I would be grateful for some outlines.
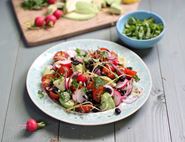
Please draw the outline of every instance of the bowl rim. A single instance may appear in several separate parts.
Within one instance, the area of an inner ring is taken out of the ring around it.
[[[128,13],[121,16],[118,20],[116,24],[116,28],[119,33],[119,35],[120,33],[122,37],[123,36],[128,39],[134,41],[139,42],[152,41],[157,39],[161,37],[162,37],[162,34],[163,36],[166,30],[166,24],[164,20],[160,15],[155,12],[147,10],[135,10],[137,11],[128,12]],[[157,17],[162,21],[161,23],[163,24],[163,28],[164,27],[162,32],[157,36],[150,39],[136,39],[129,37],[122,33],[120,31],[118,27],[118,24],[124,17],[129,16],[132,14],[133,14],[135,13],[143,13],[155,15]]]

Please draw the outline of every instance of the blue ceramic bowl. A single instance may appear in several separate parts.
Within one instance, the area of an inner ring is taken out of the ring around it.
[[[165,31],[165,23],[162,17],[157,14],[153,12],[142,10],[137,10],[139,11],[132,12],[125,15],[121,16],[117,22],[116,26],[118,37],[126,44],[132,48],[137,48],[141,49],[150,48],[154,46],[163,36]],[[154,18],[156,23],[162,23],[164,26],[164,28],[162,32],[156,37],[149,39],[145,40],[141,40],[135,39],[129,37],[124,34],[123,35],[124,27],[124,26],[127,21],[130,17],[135,17],[139,19],[143,20],[147,18],[153,17]]]

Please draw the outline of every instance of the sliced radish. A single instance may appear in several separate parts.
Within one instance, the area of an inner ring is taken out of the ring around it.
[[[116,90],[114,90],[113,98],[114,98],[115,105],[118,106],[122,101],[122,97],[120,93],[121,92],[119,92]]]
[[[71,85],[72,79],[70,76],[67,83],[67,88],[69,89]]]
[[[125,75],[117,66],[112,63],[111,66],[112,64],[112,66],[116,71],[119,76],[121,75]]]
[[[128,82],[128,80],[126,79],[122,82],[118,82],[116,86],[116,88],[120,88],[124,89],[126,86]]]
[[[113,56],[111,56],[113,55],[109,52],[108,53],[108,58],[109,60],[113,60],[117,57]]]
[[[72,50],[69,50],[65,52],[68,53],[69,56],[71,57],[75,57],[77,55],[76,51]]]
[[[101,72],[99,68],[97,71],[94,72],[98,75],[101,75]]]
[[[83,90],[81,89],[77,89],[72,96],[73,100],[79,103],[81,103],[85,101],[86,99],[84,97],[85,94]]]
[[[64,77],[65,87],[66,91],[67,90],[69,89],[69,85],[68,84],[69,78]]]

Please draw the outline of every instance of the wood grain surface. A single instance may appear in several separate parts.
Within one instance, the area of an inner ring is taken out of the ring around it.
[[[184,111],[185,105],[185,78],[183,74],[185,73],[185,37],[185,32],[184,28],[185,20],[185,8],[184,10],[185,1],[183,0],[175,0],[177,1],[169,0],[166,4],[165,1],[155,0],[156,1],[151,1],[151,6],[152,10],[158,13],[162,16],[163,16],[166,22],[167,26],[166,34],[164,38],[158,45],[158,52],[160,61],[161,71],[163,83],[163,87],[165,91],[165,94],[167,106],[169,120],[171,136],[173,142],[185,142],[185,109]],[[158,3],[161,3],[161,6],[158,6]],[[164,9],[165,6],[165,11]]]
[[[76,35],[104,28],[109,26],[113,26],[118,19],[120,17],[116,15],[112,15],[106,12],[106,10],[103,10],[97,14],[97,16],[89,20],[81,21],[70,20],[68,19],[63,18],[57,21],[54,27],[46,30],[45,29],[35,30],[28,30],[27,26],[29,22],[30,23],[33,23],[35,17],[40,16],[45,14],[47,10],[45,9],[37,11],[24,10],[21,6],[21,4],[23,0],[12,0],[12,2],[17,19],[24,37],[26,41],[29,46],[35,46],[41,44],[48,43],[48,42],[57,40],[62,39]],[[125,11],[125,13],[136,10],[139,4],[140,3],[134,3],[136,4],[122,5],[122,6]]]
[[[17,32],[16,27],[13,16],[10,10],[9,4],[11,4],[9,2],[5,0],[1,0],[0,3],[0,19],[2,19],[4,20],[1,20],[0,29],[0,60],[1,58],[0,65],[0,101],[1,99],[0,108],[0,139],[2,139],[3,134],[4,124],[6,119],[6,115],[9,101],[9,98],[11,90],[14,73],[15,66],[16,62],[16,58],[18,53],[18,48],[20,43],[20,39],[18,31]]]

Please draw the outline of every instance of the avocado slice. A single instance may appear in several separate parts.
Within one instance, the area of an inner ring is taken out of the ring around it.
[[[110,8],[109,11],[110,13],[119,15],[123,13],[123,10],[120,4],[116,3],[113,3]]]
[[[100,108],[103,112],[104,111],[115,108],[115,104],[113,99],[109,93],[105,92],[101,97],[101,103]]]
[[[76,3],[76,7],[75,11],[79,13],[86,14],[95,14],[99,12],[99,8],[98,10],[97,4],[96,6],[95,4],[84,1],[79,1]]]
[[[53,82],[54,86],[61,90],[62,91],[66,90],[65,89],[65,84],[63,76],[62,78],[58,79]]]
[[[84,20],[88,20],[96,16],[96,14],[95,13],[87,14],[83,14],[75,12],[70,12],[72,13],[68,13],[64,15],[64,18],[75,20],[83,21]]]
[[[60,98],[59,101],[63,107],[67,109],[73,107],[75,103],[73,102],[75,101],[70,100],[66,102],[64,100]]]
[[[53,74],[55,71],[50,68],[52,67],[48,66],[47,66],[44,71],[43,74],[43,76],[47,74]]]

